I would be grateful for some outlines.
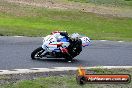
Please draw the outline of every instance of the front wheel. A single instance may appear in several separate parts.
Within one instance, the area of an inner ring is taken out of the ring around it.
[[[34,50],[31,54],[31,58],[34,60],[42,58],[42,54],[45,50],[41,47],[38,47],[38,48]]]

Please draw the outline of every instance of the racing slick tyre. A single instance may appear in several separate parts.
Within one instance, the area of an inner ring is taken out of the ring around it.
[[[34,60],[42,58],[42,54],[45,50],[41,47],[38,47],[38,48],[34,50],[31,54],[32,61],[33,60]]]

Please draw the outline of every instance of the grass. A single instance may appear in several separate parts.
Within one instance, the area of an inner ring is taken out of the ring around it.
[[[15,35],[26,36],[44,36],[50,33],[51,31],[56,30],[65,30],[69,32],[70,33],[78,32],[79,33],[84,34],[88,36],[92,39],[100,39],[115,40],[119,40],[132,41],[132,18],[123,18],[108,16],[103,16],[96,14],[78,11],[79,10],[67,10],[53,9],[49,9],[40,7],[36,7],[25,5],[21,5],[13,3],[12,4],[5,2],[0,1],[3,5],[4,10],[1,10],[0,17],[0,35],[3,36],[11,36]]]
[[[19,81],[15,83],[11,83],[3,85],[2,84],[0,88],[130,88],[132,87],[132,83],[126,84],[86,84],[82,86],[78,84],[77,84],[76,80],[76,76],[74,75],[64,75],[60,76],[57,76],[43,77],[32,80],[27,80]],[[128,74],[132,75],[132,69],[90,69],[90,71],[94,71],[97,74],[126,74],[130,73]]]

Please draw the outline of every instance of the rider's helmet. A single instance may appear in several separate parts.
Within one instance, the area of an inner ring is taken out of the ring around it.
[[[70,35],[70,38],[74,40],[79,39],[80,38],[80,34],[76,33],[72,33],[74,34]]]

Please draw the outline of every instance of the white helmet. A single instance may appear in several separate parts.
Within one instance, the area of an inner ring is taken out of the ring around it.
[[[70,37],[74,39],[79,38],[81,36],[77,33],[73,33]]]

